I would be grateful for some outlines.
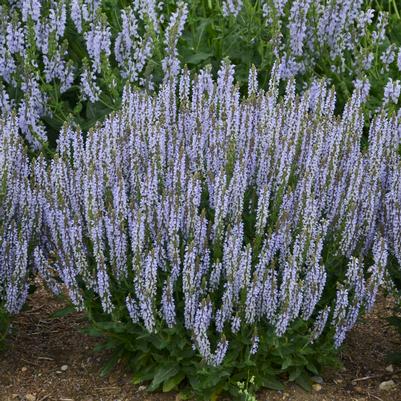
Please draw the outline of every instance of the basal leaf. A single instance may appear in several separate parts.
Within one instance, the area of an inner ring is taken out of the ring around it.
[[[177,387],[184,379],[185,378],[185,374],[183,372],[179,372],[179,373],[169,379],[163,383],[163,392],[167,392],[171,391]]]
[[[148,389],[149,391],[153,391],[157,389],[160,385],[169,379],[175,376],[179,372],[179,368],[176,365],[168,364],[160,367],[157,371],[155,375],[151,384]]]
[[[206,60],[212,56],[214,54],[210,53],[203,52],[199,52],[193,55],[186,58],[185,62],[189,64],[193,64],[196,65]]]
[[[268,388],[274,390],[280,391],[284,389],[284,387],[283,385],[276,377],[272,376],[263,376],[260,381],[263,387]]]
[[[311,383],[310,379],[306,373],[302,373],[295,379],[295,383],[296,383],[306,391],[311,391],[312,389]]]

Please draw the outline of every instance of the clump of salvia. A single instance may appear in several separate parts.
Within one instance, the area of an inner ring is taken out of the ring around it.
[[[6,121],[0,121],[0,308],[12,315],[20,311],[26,299],[28,291],[28,284],[29,266],[31,259],[32,240],[37,234],[40,211],[36,200],[37,195],[31,185],[31,167],[14,118],[10,118]]]
[[[323,333],[332,330],[336,347],[340,345],[362,310],[370,309],[384,277],[389,250],[400,257],[400,192],[399,117],[389,118],[383,113],[373,119],[368,135],[368,146],[361,146],[364,128],[361,91],[354,92],[340,118],[334,114],[335,94],[323,81],[300,96],[295,95],[295,84],[290,80],[283,100],[278,99],[278,68],[273,70],[269,92],[258,89],[255,69],[250,70],[249,96],[242,100],[234,80],[234,67],[224,62],[215,81],[207,68],[191,80],[187,71],[169,77],[156,95],[126,88],[122,109],[84,137],[79,130],[67,125],[60,134],[56,157],[49,163],[42,159],[35,161],[35,179],[43,214],[45,240],[34,253],[42,270],[56,272],[77,308],[85,309],[87,292],[97,293],[104,313],[125,309],[132,322],[155,334],[162,327],[183,325],[195,348],[209,365],[220,365],[230,345],[230,341],[242,327],[252,327],[254,334],[251,354],[255,353],[267,326],[279,337],[285,334],[294,322],[302,320],[310,323],[310,343]],[[55,290],[60,284],[49,273],[46,278]]]
[[[167,51],[172,42],[175,46],[186,18],[187,4],[179,2],[175,5],[176,10],[164,33],[160,28],[164,20],[163,4],[152,1],[135,0],[127,8],[120,5],[110,13],[108,6],[97,0],[59,0],[53,1],[23,0],[19,1],[0,1],[0,103],[3,115],[15,108],[17,115],[17,125],[30,144],[37,148],[47,141],[47,127],[58,127],[69,118],[70,113],[79,117],[82,109],[86,104],[86,120],[91,120],[94,112],[97,118],[119,107],[118,99],[121,95],[124,82],[132,82],[145,87],[152,87],[151,67],[148,73],[144,71],[160,42]],[[163,48],[157,51],[168,60],[174,58],[171,52],[164,54]],[[88,105],[98,103],[99,111]]]

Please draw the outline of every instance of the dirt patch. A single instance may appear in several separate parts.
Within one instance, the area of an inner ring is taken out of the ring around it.
[[[99,371],[104,362],[105,355],[94,355],[92,350],[97,341],[82,334],[80,330],[85,324],[83,316],[77,313],[56,319],[50,317],[53,312],[64,306],[57,300],[41,289],[30,297],[26,310],[14,319],[7,349],[0,357],[0,401],[136,401],[175,401],[175,394],[149,394],[140,386],[130,384],[130,376],[124,372],[122,368],[116,369],[108,378],[100,378]],[[385,318],[390,315],[393,304],[390,298],[380,298],[374,310],[356,326],[349,335],[342,353],[344,368],[339,371],[330,371],[324,372],[320,391],[306,392],[294,385],[289,385],[284,392],[264,391],[258,396],[258,400],[281,401],[365,401],[369,400],[388,401],[401,401],[401,368],[394,367],[394,372],[386,371],[385,354],[401,348],[401,338],[387,325]],[[379,391],[379,383],[392,379],[397,386],[391,391]]]

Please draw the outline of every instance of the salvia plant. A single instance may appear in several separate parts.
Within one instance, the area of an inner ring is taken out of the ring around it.
[[[220,391],[238,392],[238,385],[253,377],[252,388],[280,387],[277,375],[307,386],[307,372],[315,373],[332,359],[362,311],[370,310],[385,277],[388,254],[399,256],[401,199],[400,115],[389,117],[383,110],[374,117],[365,143],[362,89],[354,91],[341,116],[335,116],[335,93],[323,80],[297,97],[294,79],[288,82],[283,99],[278,98],[281,68],[275,64],[268,92],[259,89],[256,68],[250,69],[248,96],[242,99],[234,77],[234,66],[223,62],[215,81],[209,68],[192,78],[186,69],[177,75],[169,73],[155,95],[126,86],[121,109],[85,135],[72,124],[66,124],[59,135],[56,156],[49,161],[40,156],[33,162],[32,174],[42,226],[40,244],[33,250],[36,267],[53,291],[66,290],[74,307],[86,312],[91,324],[88,333],[107,338],[104,347],[115,351],[106,370],[123,357],[135,373],[135,382],[150,381],[150,389],[190,388],[198,398],[213,399]]]
[[[0,1],[0,102],[3,114],[16,109],[20,130],[35,148],[41,147],[47,140],[47,130],[54,134],[71,116],[84,127],[89,127],[112,110],[118,109],[124,82],[133,82],[148,89],[153,86],[153,73],[160,75],[168,65],[173,71],[177,62],[176,45],[186,19],[188,6],[183,2],[174,3],[174,12],[164,8],[162,3],[141,0],[129,1],[68,0],[46,1],[31,0],[15,1]]]
[[[266,87],[272,65],[278,59],[281,76],[288,78],[297,77],[298,89],[304,89],[305,83],[313,81],[316,76],[326,77],[335,84],[340,108],[346,103],[354,87],[372,95],[363,108],[373,112],[380,106],[383,94],[387,100],[387,108],[393,109],[398,101],[401,86],[398,77],[401,64],[401,24],[396,1],[332,0],[225,0],[221,1],[197,0],[187,2],[143,0],[0,0],[0,103],[3,114],[14,108],[18,117],[18,127],[32,146],[39,149],[49,138],[52,149],[60,128],[66,120],[74,119],[85,131],[110,112],[119,109],[124,86],[126,82],[151,90],[162,82],[167,71],[177,71],[180,62],[197,71],[210,63],[216,73],[223,58],[228,57],[238,66],[236,78],[245,93],[248,71],[252,63],[258,67],[261,86]]]
[[[38,224],[40,211],[37,207],[36,195],[30,184],[31,175],[30,164],[18,131],[18,126],[15,118],[11,118],[6,121],[0,121],[0,346],[7,332],[8,322],[8,316],[20,311],[26,299],[29,287],[27,279],[30,272],[32,246],[34,237],[38,234]]]

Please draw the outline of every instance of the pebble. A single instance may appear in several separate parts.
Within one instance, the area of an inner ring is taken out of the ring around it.
[[[68,365],[62,365],[61,367],[61,371],[66,371],[68,369]]]
[[[23,372],[26,372],[28,370],[27,367],[26,368],[25,366],[21,368],[22,373]]]
[[[36,395],[32,394],[27,394],[25,397],[27,401],[36,401]]]
[[[384,369],[388,372],[393,373],[394,371],[393,365],[391,364],[389,365]]]
[[[380,383],[379,388],[380,390],[387,391],[394,389],[396,386],[395,382],[392,380],[388,380],[390,381],[382,381],[384,382]]]
[[[318,392],[321,391],[322,387],[320,384],[316,383],[312,385],[313,390]]]
[[[146,386],[142,385],[138,387],[138,390],[141,391],[145,391],[146,390]]]

